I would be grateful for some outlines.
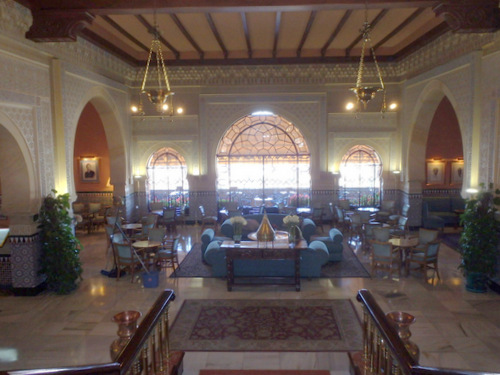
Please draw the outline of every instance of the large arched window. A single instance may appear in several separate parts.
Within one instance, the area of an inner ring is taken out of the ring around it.
[[[365,145],[358,145],[353,147],[343,156],[340,167],[340,176],[339,184],[341,189],[340,194],[340,199],[348,199],[352,205],[361,207],[370,206],[379,206],[381,199],[380,195],[381,191],[381,178],[382,166],[380,158],[374,149]]]
[[[310,154],[303,136],[295,126],[280,116],[272,115],[251,115],[243,117],[231,126],[220,141],[217,152],[217,187],[220,200],[237,201],[239,205],[258,206],[263,205],[272,206],[280,204],[297,207],[309,205],[311,180],[310,173]]]
[[[177,152],[170,148],[162,148],[153,154],[150,158],[147,165],[147,191],[149,198],[149,202],[163,202],[165,206],[172,207],[183,206],[187,201],[188,185],[186,177],[187,173],[186,164],[184,158]]]

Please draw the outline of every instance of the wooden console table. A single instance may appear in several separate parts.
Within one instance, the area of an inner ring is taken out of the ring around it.
[[[227,288],[230,292],[234,284],[234,259],[263,260],[281,260],[290,259],[294,260],[294,274],[289,285],[295,285],[296,291],[300,291],[300,250],[307,248],[307,243],[304,239],[296,244],[291,245],[286,241],[261,242],[253,241],[242,241],[238,247],[234,241],[223,241],[220,247],[226,250],[227,280]],[[260,279],[264,278],[270,280],[287,279],[283,277],[260,277],[243,277],[246,279]],[[249,281],[248,284],[255,284]]]

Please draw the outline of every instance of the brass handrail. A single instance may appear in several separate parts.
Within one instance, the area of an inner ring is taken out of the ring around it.
[[[114,362],[103,364],[65,367],[60,368],[16,370],[8,371],[0,371],[0,375],[84,375],[97,374],[102,375],[147,374],[153,373],[169,375],[175,372],[170,365],[170,349],[168,343],[168,314],[169,304],[175,299],[175,295],[173,291],[167,289],[162,292],[153,305],[140,324],[137,330],[129,342],[123,349]]]
[[[357,300],[362,303],[364,310],[363,323],[364,345],[360,369],[361,375],[378,374],[393,375],[500,375],[500,373],[485,372],[477,371],[467,371],[455,369],[439,368],[420,366],[417,361],[411,355],[396,330],[389,322],[384,313],[370,292],[366,289],[358,290]]]

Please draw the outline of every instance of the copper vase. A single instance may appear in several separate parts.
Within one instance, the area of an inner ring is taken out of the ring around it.
[[[258,241],[265,242],[269,242],[274,240],[275,236],[275,232],[271,225],[271,224],[266,213],[265,212],[261,223],[258,229],[256,234],[257,238]]]
[[[419,358],[419,349],[417,345],[408,339],[412,336],[409,328],[411,324],[415,323],[415,317],[408,313],[400,311],[394,311],[386,314],[386,316],[391,324],[394,326],[398,334],[411,356],[418,362]]]
[[[118,324],[118,329],[117,334],[119,337],[113,341],[110,347],[110,356],[113,361],[128,343],[136,331],[138,326],[138,320],[142,314],[137,311],[125,311],[117,314],[113,316],[112,321]]]

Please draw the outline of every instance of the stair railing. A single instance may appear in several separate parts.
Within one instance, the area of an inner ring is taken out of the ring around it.
[[[368,290],[362,289],[357,293],[357,299],[363,306],[363,353],[350,353],[351,362],[357,375],[482,375],[500,375],[500,373],[467,371],[452,369],[427,367],[419,365],[417,360],[410,354],[396,330],[387,319],[384,313]]]
[[[173,290],[164,290],[141,322],[135,333],[113,362],[104,364],[90,365],[61,368],[0,371],[0,375],[88,375],[92,374],[105,375],[176,375],[182,372],[182,366],[183,352],[171,352],[169,344],[169,317],[168,312],[170,303],[176,298]]]

